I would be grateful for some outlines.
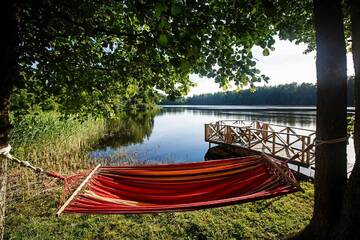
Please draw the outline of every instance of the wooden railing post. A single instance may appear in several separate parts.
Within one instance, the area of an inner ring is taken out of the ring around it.
[[[307,147],[306,156],[306,163],[309,164],[310,164],[310,147],[309,149],[310,141],[310,137],[308,137],[310,136],[306,137],[307,141],[307,145],[306,149]]]
[[[288,148],[290,141],[290,137],[289,132],[290,134],[290,129],[288,126],[287,128],[286,132],[287,130],[287,135],[286,140],[287,148]]]
[[[305,146],[306,136],[301,136],[302,147],[300,148],[302,149],[301,152],[302,153],[301,156],[301,162],[304,162],[305,156]]]
[[[255,123],[256,127],[256,134],[259,135],[260,135],[261,131],[262,133],[260,124],[257,120]]]
[[[272,154],[275,154],[276,149],[275,145],[276,137],[275,139],[276,135],[275,137],[275,133],[276,132],[272,131]]]
[[[205,124],[205,141],[208,141],[209,139],[209,124]]]
[[[262,130],[262,136],[264,140],[265,144],[266,143],[268,138],[268,134],[269,124],[267,123],[263,123]]]
[[[226,130],[224,131],[226,131],[225,140],[226,144],[232,144],[232,133],[231,126],[226,126]]]
[[[240,120],[236,121],[218,121],[215,123],[209,124],[205,124],[205,141],[211,142],[222,143],[232,145],[239,145],[239,146],[255,150],[259,150],[262,145],[262,151],[265,152],[283,157],[309,165],[312,164],[314,150],[310,146],[315,133],[313,131],[304,129],[306,131],[310,132],[310,134],[297,133],[295,130],[300,128],[278,125],[274,124],[274,126],[283,127],[282,129],[276,130],[271,124],[258,121],[253,121],[250,126],[245,122]],[[236,123],[240,124],[239,126],[233,125]]]

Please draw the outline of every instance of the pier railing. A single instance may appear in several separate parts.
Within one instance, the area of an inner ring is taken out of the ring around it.
[[[305,165],[311,165],[314,163],[315,155],[315,151],[313,143],[315,138],[315,131],[296,127],[285,126],[258,121],[230,120],[222,120],[209,124],[205,124],[205,141],[212,143],[232,145],[239,146],[245,148],[262,152],[275,156],[279,156],[288,159],[292,161],[299,162]]]

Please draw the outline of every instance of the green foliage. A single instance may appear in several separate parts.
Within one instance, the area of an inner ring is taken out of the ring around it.
[[[90,119],[83,124],[78,120],[74,119],[74,117],[70,117],[66,119],[61,119],[61,115],[55,112],[49,112],[45,113],[38,112],[38,113],[27,115],[21,119],[14,119],[13,123],[15,126],[11,132],[11,139],[13,144],[17,144],[15,146],[23,147],[28,146],[48,144],[51,145],[58,141],[60,136],[64,138],[63,140],[67,139],[74,135],[78,132],[89,127],[87,124],[94,121],[90,120]]]
[[[18,17],[21,30],[20,35],[19,58],[20,77],[13,94],[19,98],[14,97],[13,110],[30,111],[34,104],[42,109],[46,109],[50,105],[43,103],[49,99],[51,106],[65,113],[84,115],[89,113],[113,116],[119,111],[134,106],[150,105],[156,101],[159,90],[173,98],[186,94],[192,85],[188,74],[193,73],[213,78],[224,88],[232,80],[239,87],[269,79],[256,68],[256,61],[251,53],[254,46],[262,47],[264,55],[269,55],[275,41],[273,36],[279,33],[281,37],[292,40],[299,37],[300,30],[292,34],[293,28],[284,28],[293,22],[300,26],[311,28],[309,1],[289,3],[288,1],[256,1],[230,2],[221,0],[215,1],[124,1],[52,1],[28,1],[20,3]]]
[[[160,34],[158,41],[161,46],[166,46],[168,44],[168,40],[166,35],[164,34]]]
[[[146,1],[93,1],[75,0],[51,1],[25,1],[18,4],[19,36],[20,43],[18,51],[20,53],[19,64],[20,75],[12,99],[12,109],[20,114],[30,112],[34,108],[57,110],[67,113],[80,115],[95,114],[112,117],[118,112],[128,108],[147,108],[157,101],[161,92],[173,99],[187,93],[193,84],[189,79],[189,74],[194,73],[212,78],[224,88],[232,81],[240,88],[249,85],[253,88],[257,82],[269,80],[256,67],[256,61],[253,57],[252,50],[254,46],[261,46],[266,57],[274,48],[274,36],[299,43],[306,43],[308,47],[306,53],[315,49],[315,36],[312,19],[312,0],[298,1],[226,1],[222,0],[210,1]],[[349,40],[349,8],[344,1],[346,39]]]
[[[84,161],[88,159],[84,154],[89,148],[98,143],[99,139],[104,135],[107,130],[104,119],[89,118],[80,120],[73,115],[63,119],[61,114],[54,112],[38,112],[36,113],[27,115],[20,118],[15,118],[11,121],[14,126],[10,134],[11,142],[13,150],[17,157],[27,160],[46,169],[50,169],[56,171],[63,171],[67,172],[89,165]],[[26,171],[19,175],[20,178],[29,177],[29,172]]]
[[[264,56],[269,56],[270,54],[270,53],[269,49],[265,48],[262,53]]]

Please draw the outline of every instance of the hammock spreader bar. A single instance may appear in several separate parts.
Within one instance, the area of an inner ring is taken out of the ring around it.
[[[154,213],[174,211],[184,211],[224,206],[269,198],[302,190],[286,163],[282,163],[266,155],[258,155],[239,158],[207,161],[203,162],[159,165],[124,166],[114,167],[97,166],[87,177],[84,181],[59,210],[58,215],[63,212],[68,213],[104,214]]]

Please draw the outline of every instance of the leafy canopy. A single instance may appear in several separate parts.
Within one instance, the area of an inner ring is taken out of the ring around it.
[[[155,101],[160,90],[172,98],[185,94],[193,84],[189,79],[189,74],[194,73],[212,78],[225,88],[231,80],[239,87],[269,79],[256,68],[256,61],[252,54],[252,47],[258,46],[262,47],[264,56],[269,55],[275,42],[273,36],[277,34],[282,38],[307,42],[311,43],[313,38],[310,13],[311,1],[295,1],[241,0],[227,1],[223,0],[205,1],[188,0],[152,1],[141,0],[135,1],[57,0],[45,0],[41,1],[25,1],[20,4],[18,16],[20,29],[19,59],[20,77],[15,90],[13,110],[31,109],[34,103],[44,109],[55,106],[64,112],[81,114],[94,113],[112,115],[122,109],[132,106],[144,106]],[[309,34],[301,35],[306,30]]]

